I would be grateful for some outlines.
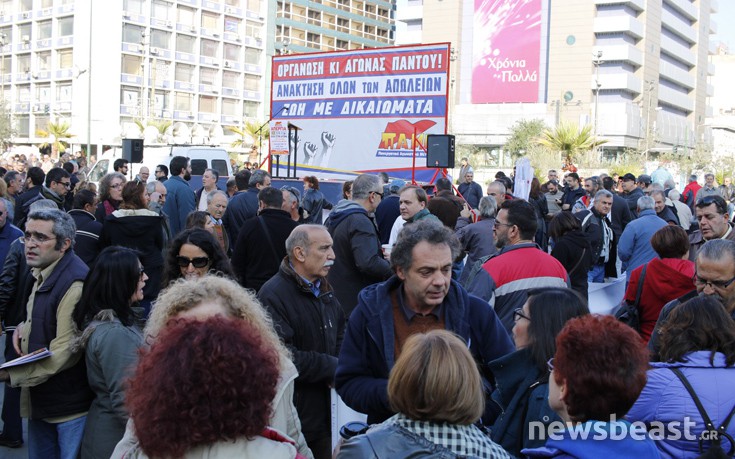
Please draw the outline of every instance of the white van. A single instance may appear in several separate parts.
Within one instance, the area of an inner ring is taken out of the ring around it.
[[[230,175],[230,163],[228,154],[224,148],[204,145],[168,145],[144,146],[143,163],[130,163],[127,179],[135,178],[142,166],[148,167],[150,174],[149,181],[154,180],[156,165],[162,164],[169,168],[171,159],[175,156],[183,156],[190,159],[193,177],[199,178],[196,182],[200,184],[200,177],[206,169],[211,168],[219,173],[220,181],[225,183]],[[114,172],[113,165],[116,159],[122,158],[122,147],[115,147],[103,153],[87,176],[89,181],[98,183],[105,174]]]

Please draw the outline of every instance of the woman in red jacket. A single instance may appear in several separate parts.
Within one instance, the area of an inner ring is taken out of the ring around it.
[[[688,260],[690,244],[686,233],[681,227],[669,225],[657,231],[651,238],[651,245],[660,258],[654,259],[645,265],[638,267],[630,273],[630,277],[625,296],[626,301],[632,304],[635,300],[639,281],[643,267],[647,266],[640,300],[638,308],[640,316],[640,335],[645,342],[649,341],[661,310],[665,304],[695,289],[693,278],[695,274],[695,264]]]

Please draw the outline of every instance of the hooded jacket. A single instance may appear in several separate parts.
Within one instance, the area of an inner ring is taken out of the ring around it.
[[[695,266],[693,262],[686,260],[669,258],[661,259],[656,258],[650,261],[647,268],[638,308],[640,317],[640,335],[644,341],[648,343],[661,311],[665,304],[695,289],[693,278],[695,271]],[[624,299],[630,304],[634,303],[643,266],[640,266],[631,272]]]
[[[333,209],[325,224],[333,240],[333,246],[336,258],[333,266],[330,270],[328,278],[334,289],[335,295],[345,312],[345,316],[349,318],[350,314],[357,304],[358,293],[364,288],[370,285],[387,279],[392,273],[389,262],[383,257],[377,229],[364,207],[353,201],[343,200]]]
[[[152,300],[156,298],[160,289],[162,268],[164,263],[162,252],[163,246],[162,217],[154,212],[147,209],[120,209],[115,211],[105,219],[100,237],[100,249],[113,245],[117,245],[140,251],[140,260],[143,265],[145,273],[148,277],[144,290],[145,299]]]
[[[697,351],[684,355],[685,361],[672,363],[654,362],[648,373],[647,383],[636,402],[626,416],[631,421],[641,421],[645,422],[658,421],[665,423],[687,419],[695,423],[689,433],[699,439],[704,429],[704,422],[693,400],[681,382],[671,370],[672,366],[679,368],[691,385],[716,428],[720,426],[735,404],[733,389],[735,385],[735,367],[727,365],[724,353],[716,353],[710,364],[711,351]],[[663,438],[656,443],[662,458],[691,459],[699,457],[698,442],[686,439]],[[725,430],[735,438],[735,423],[732,419]],[[722,448],[727,452],[732,446],[723,436]],[[702,446],[707,447],[710,443],[705,441]]]
[[[647,209],[642,211],[638,217],[628,225],[622,235],[618,244],[618,255],[623,264],[623,271],[630,273],[634,269],[658,257],[657,253],[653,249],[650,242],[651,238],[655,232],[667,225],[665,221],[658,217],[653,209]]]
[[[401,286],[402,282],[396,275],[386,281],[372,285],[360,292],[358,304],[349,320],[339,357],[335,381],[337,391],[347,405],[357,411],[368,415],[368,423],[382,422],[394,414],[389,405],[387,395],[388,375],[395,363],[395,332],[391,292]],[[445,328],[457,334],[467,345],[473,356],[480,366],[481,375],[488,381],[494,380],[486,364],[513,351],[514,347],[496,314],[485,301],[469,295],[460,284],[452,280],[447,294],[442,304]]]
[[[548,439],[544,447],[521,450],[529,458],[585,459],[658,459],[660,455],[653,440],[649,438],[639,440],[632,436],[628,435],[621,439],[613,439],[614,434],[622,436],[622,432],[630,432],[631,424],[626,421],[605,422],[597,421],[590,421],[576,425],[572,428],[576,433],[566,429],[558,434],[562,438],[556,439]],[[645,436],[645,431],[636,430],[636,435]],[[588,435],[582,435],[586,431]]]

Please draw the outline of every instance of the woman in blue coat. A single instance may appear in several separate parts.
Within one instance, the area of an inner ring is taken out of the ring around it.
[[[496,388],[491,397],[501,408],[502,412],[491,428],[492,439],[513,455],[519,457],[521,449],[543,446],[545,440],[540,438],[532,440],[529,431],[529,423],[535,421],[548,425],[552,422],[561,420],[548,405],[548,372],[546,363],[556,352],[555,338],[569,319],[581,316],[589,313],[586,302],[572,290],[561,288],[530,289],[527,301],[522,308],[514,312],[515,325],[512,330],[514,340],[517,350],[490,363],[490,367],[496,379]]]
[[[652,367],[648,372],[648,381],[636,402],[627,415],[629,421],[642,421],[648,423],[680,423],[687,418],[695,423],[690,429],[690,437],[700,438],[704,430],[704,422],[692,398],[682,383],[672,370],[677,368],[690,384],[715,428],[719,428],[735,407],[735,324],[718,299],[712,296],[703,296],[694,298],[673,309],[661,331],[661,362],[651,363]],[[675,439],[668,434],[656,442],[663,458],[697,458],[700,454],[700,441],[684,438]],[[721,446],[725,452],[733,448],[732,439],[735,435],[735,420],[731,420],[725,429],[728,435],[721,435]],[[702,441],[702,453],[710,447],[710,441]]]

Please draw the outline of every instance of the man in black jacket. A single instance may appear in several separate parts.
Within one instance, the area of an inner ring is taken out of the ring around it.
[[[282,209],[283,197],[281,190],[273,187],[265,187],[259,191],[257,196],[259,203],[258,215],[246,220],[241,229],[235,244],[232,259],[232,267],[239,280],[240,284],[246,288],[253,289],[257,293],[263,284],[278,272],[280,263],[286,254],[285,244],[286,240],[298,223],[292,220],[290,215]]]
[[[22,210],[27,202],[39,194],[43,185],[45,177],[44,171],[38,167],[31,167],[28,171],[25,186],[25,191],[18,196],[15,201],[15,212],[13,222],[14,225],[20,227],[20,222],[25,219],[26,215]]]
[[[282,261],[278,273],[262,286],[258,294],[259,299],[271,314],[277,332],[292,353],[299,375],[296,381],[294,402],[298,412],[305,438],[316,459],[331,459],[331,440],[330,389],[333,385],[338,355],[345,329],[344,313],[326,278],[335,258],[332,238],[323,226],[310,224],[296,227],[285,242],[287,255]]]
[[[636,176],[630,173],[626,173],[622,179],[623,197],[627,200],[628,206],[633,218],[637,218],[638,215],[637,210],[637,202],[639,198],[644,196],[643,190],[636,185]]]

